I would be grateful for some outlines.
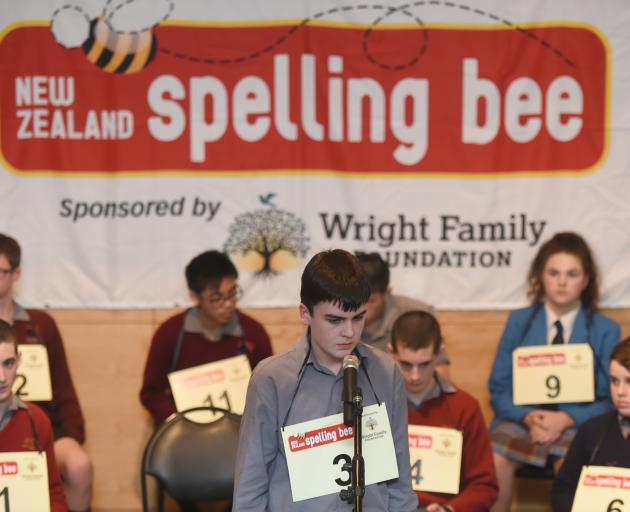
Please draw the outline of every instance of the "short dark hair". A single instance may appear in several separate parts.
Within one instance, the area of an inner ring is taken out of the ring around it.
[[[21,250],[20,246],[17,241],[13,238],[9,236],[4,234],[0,234],[0,255],[5,255],[7,259],[12,270],[14,270],[20,266],[21,260]]]
[[[610,362],[615,361],[622,366],[627,370],[630,371],[630,337],[627,337],[616,345],[610,357]]]
[[[370,283],[373,292],[385,293],[389,285],[390,277],[390,272],[388,264],[383,260],[379,253],[375,252],[367,253],[358,251],[355,253],[368,276]]]
[[[302,303],[306,306],[311,313],[316,305],[322,302],[329,302],[340,306],[343,311],[355,311],[368,302],[371,292],[369,280],[362,266],[355,255],[341,249],[335,249],[318,253],[308,262],[302,274],[300,298]]]
[[[208,287],[218,287],[222,279],[226,277],[238,278],[238,271],[232,262],[226,254],[215,250],[211,250],[202,253],[196,256],[190,261],[185,270],[186,279],[189,290],[199,295]]]
[[[542,279],[544,268],[550,257],[558,253],[565,253],[570,254],[578,258],[588,279],[588,284],[582,292],[580,297],[584,308],[596,310],[599,293],[599,281],[598,270],[590,248],[586,241],[579,234],[572,232],[561,232],[556,234],[542,245],[531,264],[528,276],[528,295],[533,303],[540,302],[544,296],[544,289]]]
[[[442,343],[441,330],[437,319],[429,313],[424,311],[410,311],[403,314],[397,318],[393,325],[391,335],[391,346],[394,353],[398,353],[398,346],[404,346],[414,351],[432,346],[434,355],[438,353]]]
[[[8,342],[13,344],[17,354],[17,340],[14,329],[11,324],[10,324],[4,320],[0,320],[0,343]]]

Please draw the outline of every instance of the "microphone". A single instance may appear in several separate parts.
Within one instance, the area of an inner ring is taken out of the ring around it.
[[[343,421],[346,426],[354,426],[353,401],[353,396],[357,383],[359,363],[359,359],[353,355],[348,355],[344,357],[342,365],[343,369],[343,382],[342,395],[341,399],[343,403]]]

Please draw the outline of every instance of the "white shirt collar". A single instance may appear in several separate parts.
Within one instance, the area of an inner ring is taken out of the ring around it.
[[[559,319],[563,328],[563,334],[564,342],[568,343],[570,339],[575,321],[580,308],[579,305],[574,309],[560,317],[550,309],[547,303],[545,303],[545,308],[547,324],[547,344],[551,344],[552,341],[556,334],[556,328],[553,324]]]

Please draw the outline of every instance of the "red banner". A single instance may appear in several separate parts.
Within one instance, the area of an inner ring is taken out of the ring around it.
[[[308,25],[199,27],[163,25],[144,33],[144,50],[133,53],[93,46],[99,24],[93,21],[91,37],[81,48],[67,49],[56,43],[47,26],[21,26],[7,32],[0,44],[1,79],[1,150],[8,167],[18,171],[117,172],[155,171],[176,172],[184,171],[331,170],[354,173],[509,173],[515,171],[581,171],[594,167],[604,155],[607,100],[607,49],[600,36],[587,28],[555,26],[518,28],[369,28],[359,25],[322,26]]]

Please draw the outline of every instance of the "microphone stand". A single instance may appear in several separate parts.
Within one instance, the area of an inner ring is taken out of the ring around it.
[[[347,488],[340,491],[340,498],[348,503],[354,503],[354,512],[362,512],[363,497],[365,492],[365,488],[364,471],[365,473],[364,460],[362,454],[362,422],[363,400],[362,392],[359,387],[355,387],[353,393],[353,423],[354,445],[354,453],[351,464],[344,464],[343,469],[349,471],[351,475],[351,485]]]

